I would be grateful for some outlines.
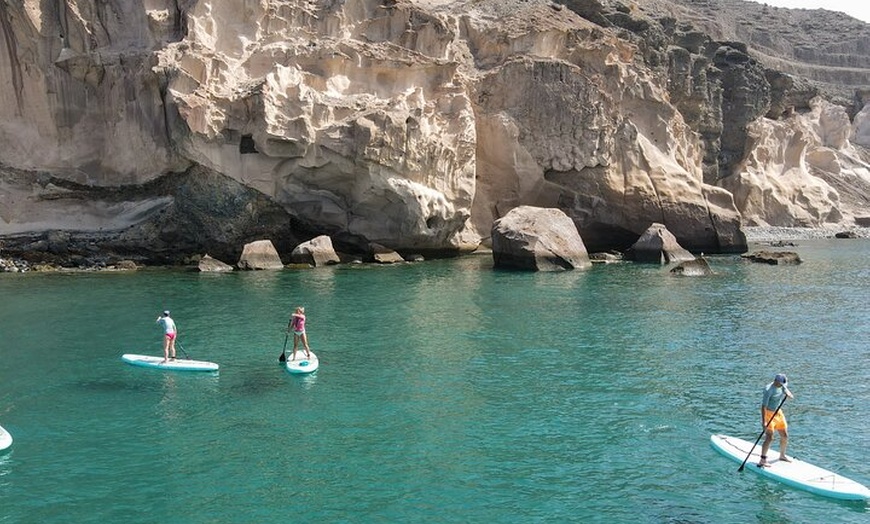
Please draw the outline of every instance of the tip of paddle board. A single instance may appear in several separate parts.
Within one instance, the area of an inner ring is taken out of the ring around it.
[[[10,448],[13,442],[13,439],[11,434],[0,425],[0,452],[5,451]]]

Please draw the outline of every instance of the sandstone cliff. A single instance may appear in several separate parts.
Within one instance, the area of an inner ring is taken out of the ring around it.
[[[62,254],[115,253],[150,261],[170,261],[197,252],[235,261],[244,242],[269,237],[282,254],[318,234],[330,234],[339,250],[363,250],[373,242],[401,251],[448,253],[475,247],[497,219],[519,204],[559,208],[574,220],[589,250],[629,247],[651,223],[663,223],[688,249],[722,252],[745,250],[741,225],[847,225],[870,212],[869,115],[863,104],[868,80],[867,25],[838,15],[825,16],[820,30],[839,23],[847,30],[811,50],[793,36],[748,29],[747,18],[712,16],[720,9],[734,14],[755,9],[735,0],[622,2],[598,0],[143,0],[129,2],[28,0],[0,3],[0,229],[5,251]]]

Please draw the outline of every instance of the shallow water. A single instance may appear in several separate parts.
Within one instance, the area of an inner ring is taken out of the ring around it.
[[[754,441],[760,430],[757,418],[762,388],[777,371],[787,372],[797,399],[787,404],[792,454],[870,485],[870,389],[867,378],[870,280],[870,240],[810,240],[795,247],[806,263],[785,268],[745,263],[735,256],[709,258],[717,276],[703,278],[672,277],[661,267],[627,264],[596,266],[587,271],[548,274],[493,271],[487,255],[390,267],[353,266],[216,275],[160,270],[114,273],[0,275],[0,423],[16,437],[11,452],[0,456],[0,522],[868,522],[868,505],[823,499],[744,472],[709,446],[710,433],[726,433]],[[171,309],[180,329],[180,344],[192,357],[221,363],[219,375],[167,373],[122,364],[121,353],[160,353],[160,333],[153,321],[162,309]],[[298,304],[306,306],[308,332],[322,365],[313,376],[291,376],[278,365],[289,313]]]

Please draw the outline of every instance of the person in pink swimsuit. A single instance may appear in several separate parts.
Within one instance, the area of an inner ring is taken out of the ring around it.
[[[301,339],[305,350],[306,357],[310,358],[310,350],[307,336],[305,328],[305,323],[306,319],[304,307],[298,306],[291,317],[291,319],[288,328],[292,330],[294,337],[292,354],[290,361],[295,360],[298,344]]]

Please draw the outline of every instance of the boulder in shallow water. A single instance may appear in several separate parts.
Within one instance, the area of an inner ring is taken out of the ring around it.
[[[274,246],[270,240],[259,240],[245,245],[241,256],[237,265],[240,269],[247,270],[283,269],[283,264]]]
[[[291,252],[291,264],[308,264],[316,267],[340,263],[340,259],[335,251],[330,237],[326,235],[321,235],[299,245]]]
[[[377,243],[372,243],[369,247],[372,259],[375,263],[386,264],[405,262],[404,258],[397,252]]]
[[[492,232],[492,252],[495,268],[501,268],[544,271],[557,271],[590,267],[591,263],[586,248],[572,219],[559,209],[528,206],[518,206],[493,223]]]
[[[706,259],[702,256],[693,260],[682,262],[672,269],[669,272],[676,275],[691,276],[709,276],[714,274]]]
[[[128,259],[124,259],[119,261],[114,264],[115,268],[119,270],[126,270],[124,271],[137,270],[139,266],[133,261]]]
[[[234,270],[232,266],[214,258],[207,254],[198,262],[198,270],[201,272],[230,272]]]
[[[779,265],[800,264],[802,261],[797,253],[786,251],[760,251],[750,254],[742,255],[742,257],[753,262],[770,264],[771,265]]]
[[[632,246],[626,253],[629,259],[639,262],[666,264],[695,260],[694,255],[679,245],[675,237],[663,224],[653,223]]]

